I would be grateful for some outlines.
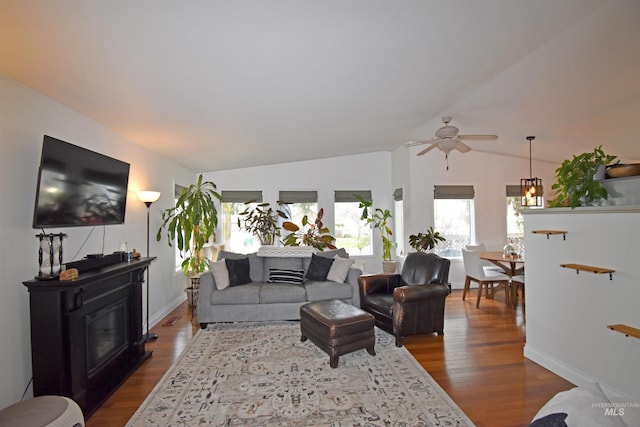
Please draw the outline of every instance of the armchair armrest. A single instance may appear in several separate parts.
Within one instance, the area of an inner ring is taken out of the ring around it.
[[[401,276],[398,274],[373,274],[369,275],[361,275],[358,279],[360,299],[360,305],[366,295],[374,293],[383,293],[392,294],[394,288],[401,284]]]
[[[442,298],[449,294],[449,289],[447,285],[439,283],[435,284],[413,285],[396,287],[393,292],[394,301],[401,303],[407,303],[422,300],[426,300],[434,298]]]

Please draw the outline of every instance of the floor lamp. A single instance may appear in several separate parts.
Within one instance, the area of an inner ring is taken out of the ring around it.
[[[150,208],[151,204],[159,199],[161,193],[156,191],[139,191],[137,194],[138,199],[146,204],[147,210],[146,248],[146,256],[149,257],[149,235],[150,213]],[[149,266],[146,272],[146,331],[145,342],[150,342],[154,341],[158,338],[158,334],[149,334]]]

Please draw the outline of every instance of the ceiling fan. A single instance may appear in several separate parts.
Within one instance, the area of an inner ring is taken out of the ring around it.
[[[448,155],[454,149],[459,151],[464,154],[472,149],[461,140],[481,140],[488,141],[495,140],[499,137],[496,135],[460,135],[458,128],[449,124],[452,120],[452,116],[444,116],[442,120],[445,126],[438,129],[435,133],[435,137],[428,140],[420,141],[412,141],[407,144],[408,147],[417,145],[430,144],[416,155],[421,156],[434,149],[437,148],[444,152],[447,163],[447,171],[448,169]]]

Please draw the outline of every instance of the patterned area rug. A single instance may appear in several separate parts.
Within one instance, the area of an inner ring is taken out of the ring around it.
[[[473,426],[470,420],[418,363],[405,348],[396,348],[392,336],[376,329],[376,356],[371,356],[364,349],[340,357],[338,369],[329,368],[329,357],[309,341],[300,342],[299,323],[284,324],[223,325],[198,332],[178,360],[168,371],[130,420],[126,426],[315,426],[339,427],[344,426]]]

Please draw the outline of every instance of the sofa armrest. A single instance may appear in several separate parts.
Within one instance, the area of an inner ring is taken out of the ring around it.
[[[415,301],[432,299],[435,298],[445,298],[449,293],[449,289],[447,285],[438,283],[439,284],[417,285],[413,285],[396,287],[393,292],[394,300],[400,303],[407,303]]]
[[[197,305],[198,317],[202,319],[207,319],[211,318],[211,313],[212,307],[211,300],[212,293],[216,290],[215,279],[211,271],[206,271],[200,277]]]

